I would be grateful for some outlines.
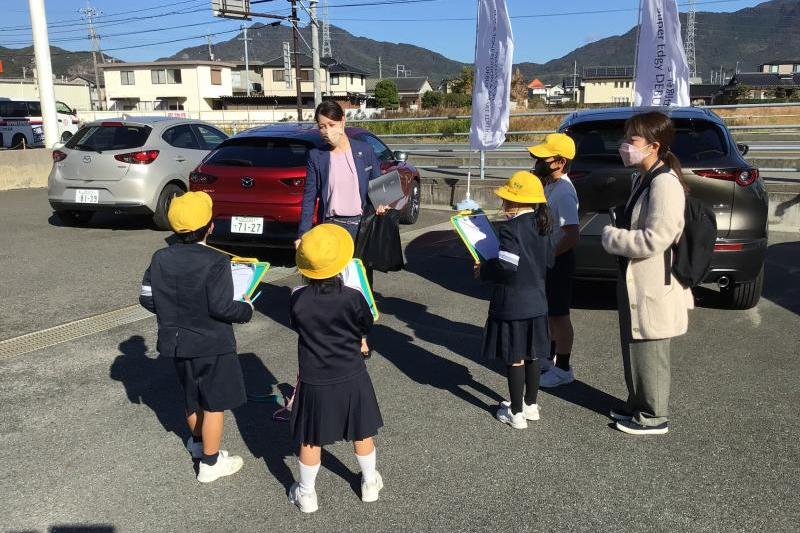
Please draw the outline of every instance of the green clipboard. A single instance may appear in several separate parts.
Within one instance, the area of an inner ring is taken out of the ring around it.
[[[451,223],[476,263],[482,263],[488,260],[496,257],[499,250],[499,244],[491,224],[485,214],[461,214],[450,217]],[[482,235],[483,239],[478,238]]]
[[[345,285],[360,291],[365,298],[375,321],[379,320],[380,314],[376,305],[375,298],[366,275],[365,267],[360,259],[354,258],[348,264],[342,272],[343,281]]]
[[[231,268],[234,285],[234,300],[243,301],[245,296],[251,298],[257,287],[262,281],[270,267],[270,263],[260,261],[255,258],[247,258],[235,256],[231,258]]]

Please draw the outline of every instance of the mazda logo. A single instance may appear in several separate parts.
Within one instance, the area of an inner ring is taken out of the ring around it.
[[[84,163],[90,163],[92,159],[91,160],[91,156],[87,155],[84,155],[82,159]]]
[[[244,188],[251,188],[254,184],[254,178],[250,177],[244,177],[241,179],[241,183]]]

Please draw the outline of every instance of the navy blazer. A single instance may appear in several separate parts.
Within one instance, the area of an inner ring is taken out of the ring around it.
[[[231,323],[244,323],[250,321],[253,311],[249,303],[233,300],[233,285],[230,260],[226,255],[200,244],[176,243],[155,252],[150,265],[144,274],[139,300],[141,305],[156,315],[158,327],[157,349],[162,356],[187,358],[215,356],[236,352],[236,343]]]
[[[298,231],[298,239],[313,226],[314,207],[317,203],[317,222],[322,223],[328,207],[327,193],[329,180],[330,160],[330,154],[332,147],[327,146],[310,150],[308,157],[306,178],[303,195],[300,225]],[[349,140],[358,177],[362,210],[368,205],[368,182],[381,175],[380,161],[369,143],[350,138]]]

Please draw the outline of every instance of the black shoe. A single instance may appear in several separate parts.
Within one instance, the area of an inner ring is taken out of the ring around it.
[[[618,430],[631,435],[651,435],[666,434],[668,431],[668,424],[667,422],[654,426],[644,426],[637,423],[632,420],[624,421],[621,420],[616,422],[615,426]]]
[[[609,415],[613,420],[618,421],[630,421],[633,417],[633,412],[628,410],[624,407],[622,408],[612,409],[609,413]]]

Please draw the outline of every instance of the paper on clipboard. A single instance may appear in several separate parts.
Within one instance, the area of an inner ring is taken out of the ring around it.
[[[360,259],[354,258],[348,264],[342,272],[343,283],[347,286],[356,289],[363,295],[367,302],[374,320],[378,319],[380,315],[377,308],[372,290],[369,284],[363,264]]]
[[[473,256],[478,261],[486,261],[490,259],[497,258],[499,254],[499,242],[491,223],[485,215],[482,214],[478,215],[466,215],[454,216],[451,220],[458,233]]]
[[[245,295],[251,297],[256,288],[262,280],[270,266],[268,262],[259,262],[255,260],[239,258],[233,258],[231,261],[231,271],[234,288],[233,295],[234,300],[242,301]]]

